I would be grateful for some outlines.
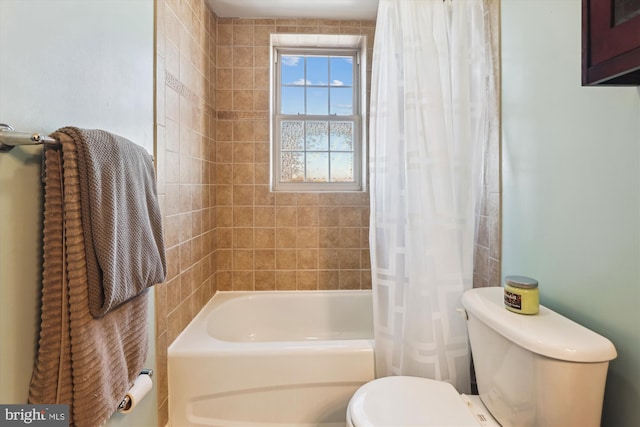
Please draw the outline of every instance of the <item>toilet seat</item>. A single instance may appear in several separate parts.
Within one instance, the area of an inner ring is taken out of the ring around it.
[[[401,376],[392,376],[371,381],[358,389],[351,399],[347,412],[348,422],[355,427],[425,427],[430,426],[447,427],[477,427],[482,425],[476,419],[465,402],[451,384],[439,381],[422,378]]]

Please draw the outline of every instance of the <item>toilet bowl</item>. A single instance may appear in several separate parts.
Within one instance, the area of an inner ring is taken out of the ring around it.
[[[423,378],[404,376],[392,376],[378,379],[370,382],[359,388],[350,401],[347,411],[347,427],[411,427],[424,426],[453,427],[500,427],[481,402],[478,396],[470,396],[458,393],[452,385],[444,382]]]
[[[504,308],[502,287],[471,289],[463,294],[462,302],[466,315],[479,395],[471,396],[458,393],[453,386],[445,382],[416,377],[394,376],[376,379],[360,387],[350,400],[346,415],[348,427],[540,427],[559,426],[600,427],[605,384],[609,361],[617,356],[615,348],[608,339],[540,305],[539,314],[528,316],[511,312]]]

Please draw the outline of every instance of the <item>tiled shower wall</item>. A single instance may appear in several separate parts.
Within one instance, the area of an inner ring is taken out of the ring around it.
[[[163,212],[168,275],[166,282],[156,286],[156,331],[157,371],[154,380],[158,387],[159,425],[164,426],[168,421],[167,363],[166,352],[168,346],[216,291],[215,272],[215,133],[216,19],[201,0],[157,0],[156,7],[156,125],[156,153],[158,190]]]
[[[490,124],[489,132],[490,132],[484,155],[484,176],[482,188],[481,202],[476,213],[477,231],[475,247],[473,287],[501,286],[501,214],[500,121],[500,53],[499,32],[500,0],[484,0],[488,12],[485,16],[485,23],[491,45],[494,77],[493,87],[496,96],[493,103],[489,106],[493,120]]]
[[[216,101],[217,119],[216,187],[217,235],[217,284],[219,290],[359,289],[371,287],[368,236],[369,198],[367,193],[273,193],[269,191],[269,99],[270,33],[288,33],[363,34],[368,36],[370,58],[374,32],[374,21],[336,21],[309,19],[218,19]]]

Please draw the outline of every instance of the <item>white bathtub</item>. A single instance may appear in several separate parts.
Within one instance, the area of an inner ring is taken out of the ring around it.
[[[168,350],[169,406],[170,426],[175,427],[204,426],[238,427],[243,426],[266,427],[303,426],[344,427],[347,403],[358,387],[374,378],[374,354],[371,291],[277,291],[273,292],[218,292],[171,345]]]

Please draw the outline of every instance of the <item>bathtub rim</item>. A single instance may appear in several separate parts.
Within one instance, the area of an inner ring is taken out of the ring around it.
[[[218,339],[207,333],[207,318],[212,311],[227,301],[254,296],[265,296],[288,295],[301,296],[306,294],[321,295],[341,294],[346,295],[360,295],[365,294],[372,295],[372,289],[362,290],[330,290],[242,291],[217,291],[180,333],[169,346],[167,350],[167,357],[200,356],[204,353],[236,353],[240,355],[246,354],[248,348],[259,350],[265,354],[282,352],[284,350],[292,352],[307,351],[312,348],[316,351],[330,350],[335,351],[353,351],[354,347],[367,352],[372,349],[374,344],[373,331],[370,338],[338,340],[279,341],[227,341]]]

